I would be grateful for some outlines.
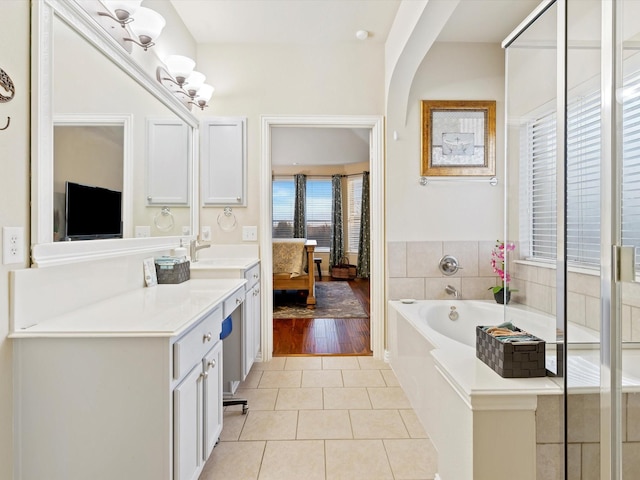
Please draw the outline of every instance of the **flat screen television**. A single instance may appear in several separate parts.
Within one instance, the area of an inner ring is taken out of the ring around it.
[[[65,189],[66,193],[65,206],[66,213],[65,240],[81,240],[115,238],[122,238],[122,192],[100,187],[80,184],[67,181]]]

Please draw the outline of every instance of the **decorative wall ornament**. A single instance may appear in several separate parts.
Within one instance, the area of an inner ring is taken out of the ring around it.
[[[496,101],[470,101],[422,100],[421,105],[422,121],[421,125],[422,139],[422,151],[421,176],[495,176],[495,129]]]
[[[2,87],[0,90],[0,103],[6,103],[12,100],[15,94],[15,87],[10,77],[4,70],[0,68],[0,87]],[[7,122],[5,126],[0,128],[0,130],[5,130],[9,127],[10,123],[10,117],[7,117]],[[10,96],[4,94],[8,92]]]

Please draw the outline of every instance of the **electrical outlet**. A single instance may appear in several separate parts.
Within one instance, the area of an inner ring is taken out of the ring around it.
[[[245,241],[257,241],[257,226],[244,226],[242,229],[242,240]]]
[[[201,240],[207,242],[211,241],[211,227],[209,226],[202,226],[201,229]]]
[[[24,227],[3,227],[3,264],[16,264],[23,263],[25,259],[24,244]]]
[[[191,230],[190,226],[182,226],[182,235],[183,235],[187,236],[191,234]]]
[[[151,233],[150,226],[135,226],[135,237],[138,238],[143,238],[150,237]]]

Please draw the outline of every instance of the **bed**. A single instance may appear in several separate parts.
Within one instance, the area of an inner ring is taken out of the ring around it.
[[[317,245],[316,240],[298,239],[275,239],[272,241],[273,249],[273,290],[295,290],[307,292],[306,303],[308,308],[315,308],[316,302],[315,292],[314,257],[314,252]]]

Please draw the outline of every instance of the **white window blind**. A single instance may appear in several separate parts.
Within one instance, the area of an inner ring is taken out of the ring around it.
[[[636,73],[626,79],[623,91],[623,99],[622,154],[623,158],[622,181],[622,244],[630,246],[640,246],[640,97],[638,93],[640,89],[640,73]],[[637,254],[636,259],[636,266],[640,268],[640,261]]]
[[[598,266],[600,254],[600,117],[600,101],[599,92],[573,100],[567,107],[567,183],[566,187],[567,209],[566,213],[567,231],[567,261],[573,264]],[[531,257],[543,260],[552,260],[556,258],[557,226],[556,221],[556,115],[553,111],[536,119],[527,125],[528,140],[525,144],[528,156],[527,168],[528,172],[531,232]]]
[[[273,225],[272,238],[293,238],[293,226],[295,191],[294,178],[275,178],[272,182],[272,213]]]
[[[597,92],[573,101],[567,108],[567,258],[570,263],[598,267],[600,259],[600,187],[601,129],[600,96]],[[554,259],[556,246],[555,221],[555,114],[549,114],[530,122],[526,127],[525,158],[529,161],[523,163],[527,171],[525,190],[530,191],[528,208],[530,225],[531,257],[539,259]],[[622,148],[621,203],[622,245],[640,247],[640,99],[637,94],[640,89],[640,73],[635,73],[625,79],[623,92],[636,92],[633,96],[624,98],[622,116]],[[636,265],[640,268],[640,256],[636,256]]]
[[[306,210],[307,232],[307,239],[317,240],[317,247],[320,249],[327,249],[330,247],[332,218],[332,186],[330,178],[308,178],[306,189]]]
[[[350,176],[347,181],[347,195],[348,199],[347,212],[347,251],[353,253],[358,252],[360,233],[362,198],[362,176]]]

